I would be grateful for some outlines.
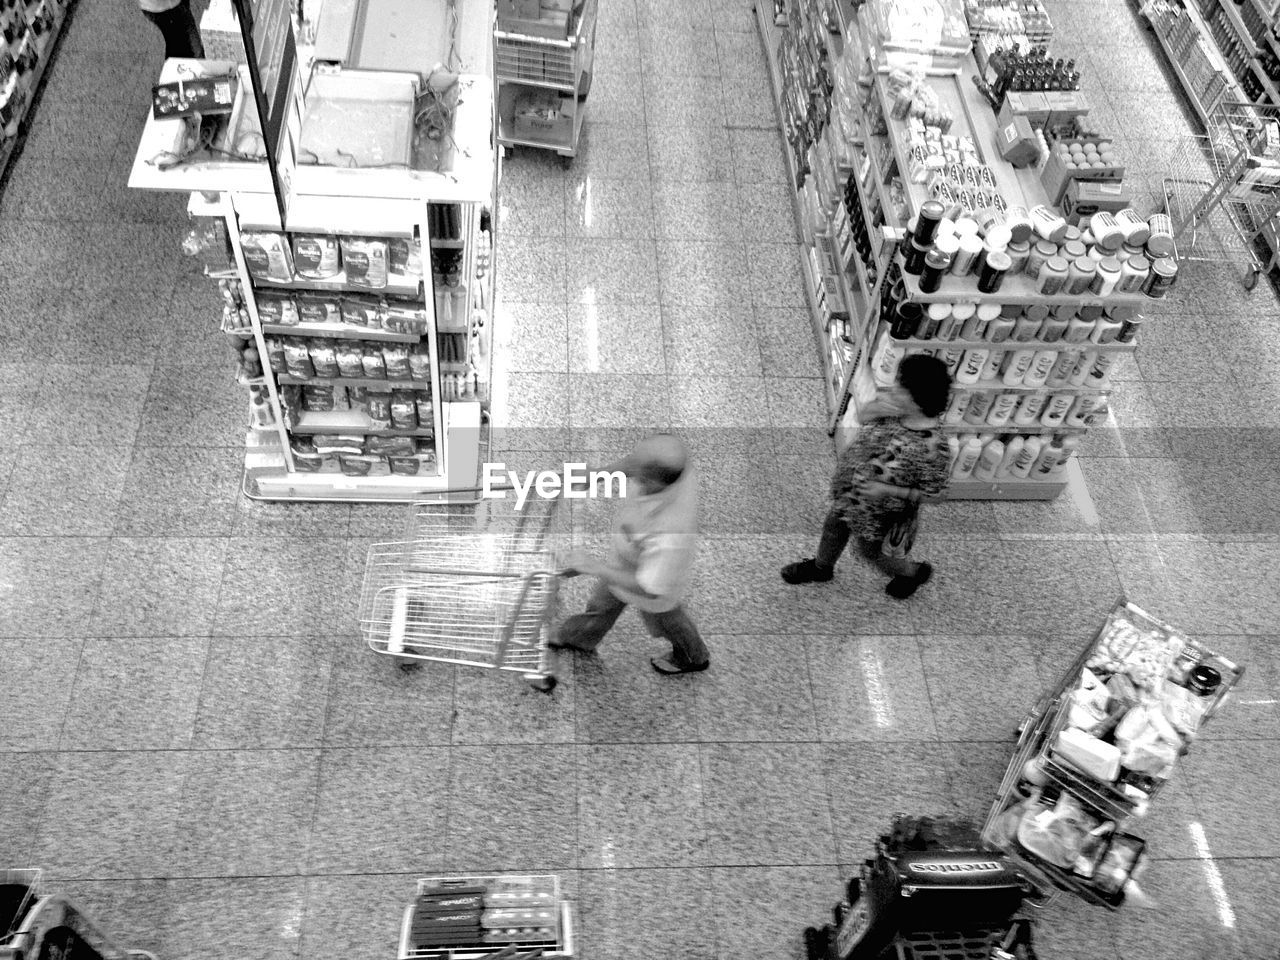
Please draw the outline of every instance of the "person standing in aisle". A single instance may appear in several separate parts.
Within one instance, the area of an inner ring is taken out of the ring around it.
[[[660,434],[640,440],[625,458],[603,470],[623,473],[626,478],[625,499],[614,515],[611,559],[602,562],[577,549],[560,558],[564,576],[587,574],[598,578],[585,611],[565,620],[550,647],[587,653],[594,652],[628,604],[636,607],[651,635],[669,640],[673,648],[669,656],[651,658],[653,669],[665,675],[699,672],[709,667],[709,652],[681,603],[697,547],[697,481],[686,446],[675,436]]]
[[[165,58],[186,58],[203,59],[204,51],[196,19],[191,7],[191,0],[138,0],[141,11],[162,32],[166,47]]]
[[[897,388],[858,431],[840,456],[831,485],[832,505],[825,520],[817,555],[782,567],[781,578],[791,584],[832,581],[835,565],[852,536],[861,555],[891,578],[885,590],[892,597],[905,600],[932,577],[932,565],[908,559],[918,522],[918,506],[923,498],[940,493],[946,486],[950,456],[948,445],[938,426],[938,418],[948,405],[952,382],[945,363],[935,357],[916,354],[903,359],[897,372]]]

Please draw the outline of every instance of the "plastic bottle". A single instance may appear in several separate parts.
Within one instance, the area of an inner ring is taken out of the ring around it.
[[[947,439],[949,458],[947,470],[949,476],[955,468],[957,461],[961,451],[961,444],[958,436],[952,436]]]
[[[1014,424],[1020,426],[1028,426],[1038,423],[1048,401],[1049,394],[1041,391],[1023,395],[1015,411],[1012,419]]]
[[[1016,436],[1006,444],[1004,454],[996,472],[997,479],[1009,476],[1010,469],[1024,450],[1026,441],[1022,436]]]
[[[1097,352],[1086,352],[1081,354],[1067,381],[1069,385],[1078,387],[1084,385],[1098,357]]]
[[[1045,445],[1042,438],[1033,436],[1026,438],[1023,446],[1008,468],[1008,474],[1011,478],[1020,479],[1025,479],[1030,472],[1036,459]]]
[[[1070,320],[1063,336],[1063,340],[1070,343],[1079,343],[1089,340],[1092,333],[1096,326],[1096,322],[1087,319],[1081,316],[1076,316]]]
[[[996,393],[991,391],[978,391],[973,393],[964,417],[964,422],[975,425],[982,425],[986,423],[986,419],[996,398]]]
[[[939,351],[941,360],[947,365],[948,373],[954,378],[958,370],[960,364],[965,354],[964,350],[960,348],[946,349],[948,350]]]
[[[905,353],[905,348],[901,346],[899,342],[892,337],[890,331],[886,330],[882,334],[872,364],[875,380],[883,386],[892,386],[895,382],[898,367]]]
[[[1015,318],[1002,314],[988,324],[986,339],[994,343],[1000,343],[1008,340],[1016,326]]]
[[[1004,384],[1010,386],[1022,385],[1025,377],[1036,355],[1036,351],[1027,349],[1014,351],[1010,353],[1004,367],[1002,378]]]
[[[974,479],[990,482],[994,480],[998,469],[1003,460],[1006,445],[1000,439],[993,439],[984,446],[972,473]]]
[[[965,391],[953,390],[946,410],[941,418],[943,423],[954,424],[962,422],[969,403],[972,399],[969,393]]]
[[[1055,462],[1049,470],[1047,476],[1051,478],[1061,477],[1080,442],[1080,437],[1068,437],[1062,443],[1062,448]]]
[[[1027,342],[1037,339],[1045,318],[1029,309],[1016,319],[1011,339],[1021,342]]]
[[[952,472],[952,477],[956,479],[966,479],[971,476],[976,465],[983,451],[983,444],[978,435],[972,434],[965,437]]]
[[[1023,384],[1027,386],[1043,386],[1046,382],[1051,371],[1056,362],[1058,355],[1057,351],[1051,350],[1042,350],[1036,352],[1028,369],[1023,379]]]
[[[957,383],[970,384],[978,382],[991,352],[984,349],[973,349],[965,352],[954,378]]]
[[[998,377],[1002,368],[1007,351],[1001,350],[992,350],[989,355],[982,371],[979,377],[979,381],[995,381]]]
[[[1035,460],[1029,472],[1030,476],[1036,479],[1044,479],[1055,469],[1063,453],[1063,435],[1054,435],[1052,441],[1044,445]]]
[[[1076,397],[1064,421],[1067,425],[1079,427],[1086,426],[1092,414],[1107,401],[1104,395],[1085,394]]]
[[[1075,351],[1064,351],[1059,353],[1046,381],[1045,385],[1051,388],[1061,387],[1066,385],[1081,355]]]
[[[1006,391],[998,395],[992,403],[985,422],[992,426],[1001,427],[1008,424],[1019,401],[1019,394],[1011,391]]]
[[[977,309],[973,304],[951,304],[948,318],[940,324],[937,333],[938,339],[947,340],[959,339],[968,321],[976,319]]]
[[[966,320],[960,334],[960,338],[967,341],[986,339],[988,336],[990,324],[1000,316],[1000,307],[995,304],[985,303],[978,306],[974,315]]]
[[[1116,354],[1103,352],[1097,354],[1095,360],[1086,377],[1086,384],[1093,387],[1104,387],[1108,385],[1115,360]]]
[[[1067,414],[1074,402],[1074,394],[1057,394],[1052,396],[1046,404],[1040,423],[1047,427],[1054,427],[1061,426]]]
[[[1070,308],[1057,308],[1052,313],[1043,323],[1039,332],[1040,339],[1046,342],[1056,342],[1062,340],[1068,328],[1071,315]]]

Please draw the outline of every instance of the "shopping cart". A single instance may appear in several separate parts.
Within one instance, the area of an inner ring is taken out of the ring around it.
[[[1022,907],[1038,905],[1033,886],[1002,856],[984,849],[975,826],[959,822],[899,816],[876,844],[874,857],[865,860],[858,876],[850,880],[843,900],[834,907],[832,924],[804,931],[807,960],[1034,960],[1031,920]]]
[[[1244,279],[1246,290],[1255,286],[1264,264],[1257,251],[1260,240],[1265,240],[1276,250],[1276,216],[1280,209],[1280,199],[1275,178],[1280,172],[1280,107],[1224,102],[1215,107],[1208,135],[1183,138],[1174,153],[1171,174],[1162,179],[1165,208],[1172,222],[1177,256],[1181,260],[1234,263],[1244,261],[1249,269]],[[1267,269],[1277,265],[1273,255]]]
[[[478,489],[444,491],[415,503],[405,541],[375,544],[369,552],[361,595],[359,616],[362,632],[372,650],[398,658],[402,667],[418,666],[421,661],[435,661],[517,672],[536,689],[549,693],[557,683],[548,666],[547,629],[554,616],[559,582],[551,557],[561,498],[531,497],[520,506],[514,497],[485,498]]]
[[[157,960],[147,951],[120,947],[65,895],[47,893],[41,881],[42,871],[35,869],[0,869],[0,958],[7,960],[66,958],[73,960]]]

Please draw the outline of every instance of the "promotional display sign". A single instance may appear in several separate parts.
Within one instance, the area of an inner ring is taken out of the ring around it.
[[[297,164],[297,144],[301,128],[300,85],[297,81],[297,57],[289,0],[232,0],[240,24],[255,101],[266,146],[268,162],[281,219],[281,228],[285,226],[294,170]]]

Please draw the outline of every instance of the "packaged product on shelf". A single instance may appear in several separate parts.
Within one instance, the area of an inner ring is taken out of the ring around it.
[[[423,266],[420,240],[415,239],[393,238],[388,243],[388,262],[391,273],[403,276],[418,278],[423,277]]]
[[[300,322],[309,323],[336,324],[342,322],[342,317],[339,301],[332,297],[321,294],[299,294],[296,299]]]
[[[365,448],[367,453],[383,456],[391,456],[410,457],[415,455],[417,451],[416,438],[407,436],[369,436]]]
[[[360,435],[336,435],[332,436],[316,436],[314,440],[317,452],[327,456],[352,456],[361,455],[364,451],[364,437]]]
[[[397,391],[392,391],[390,405],[391,426],[397,429],[415,429],[418,424],[414,394],[409,391]]]
[[[337,359],[337,346],[335,341],[327,339],[314,339],[309,342],[309,349],[315,376],[319,378],[334,378],[340,375]]]
[[[411,379],[410,357],[408,346],[403,344],[386,344],[383,348],[383,354],[387,378],[395,380],[406,380]]]
[[[298,276],[310,279],[330,279],[341,273],[341,264],[338,241],[334,236],[299,234],[293,236],[293,246],[294,268]]]
[[[380,239],[356,238],[342,237],[341,247],[347,283],[352,286],[373,289],[382,289],[387,286],[388,264],[388,241]]]
[[[429,381],[431,376],[430,355],[429,348],[423,343],[410,345],[408,361],[409,360],[410,378],[416,380]]]
[[[1092,878],[1094,886],[1108,894],[1115,894],[1122,890],[1135,872],[1146,843],[1138,837],[1126,834],[1118,834],[1113,837],[1100,864],[1094,869]]]
[[[362,363],[365,378],[386,379],[387,375],[386,365],[382,349],[377,344],[363,344]]]
[[[391,395],[386,393],[370,392],[367,402],[367,414],[373,428],[378,429],[388,429],[392,426]]]
[[[288,282],[294,279],[293,259],[287,238],[283,234],[262,232],[247,232],[241,234],[241,245],[247,268],[252,278],[267,282]]]
[[[391,475],[416,476],[420,471],[421,463],[415,456],[388,456],[387,460]]]
[[[302,379],[312,379],[316,376],[308,347],[307,341],[296,338],[290,338],[284,341],[284,353],[287,371],[290,376]]]
[[[383,305],[376,299],[364,296],[355,295],[343,297],[340,303],[340,314],[343,322],[352,325],[378,329],[383,326]]]
[[[385,466],[385,461],[380,457],[362,454],[338,456],[341,473],[350,476],[366,476],[379,474],[379,466]]]
[[[362,410],[367,408],[368,398],[372,391],[366,387],[358,387],[355,386],[347,388],[348,399],[351,409],[356,410]]]
[[[227,270],[234,267],[234,259],[224,219],[219,216],[191,216],[189,229],[183,239],[181,246],[182,252],[197,259],[206,270],[215,272]],[[4,81],[4,71],[0,69],[0,86]]]
[[[405,301],[389,300],[386,305],[386,310],[383,322],[384,327],[390,331],[400,333],[422,335],[429,331],[429,318],[425,309]]]
[[[275,337],[268,337],[263,339],[267,348],[268,364],[274,374],[284,374],[288,373],[285,351],[285,345],[282,339]]]
[[[269,291],[259,291],[255,298],[261,324],[284,325],[297,325],[300,319],[293,297],[288,293]]]
[[[337,376],[345,378],[360,378],[364,376],[363,365],[363,352],[358,342],[349,340],[335,342],[334,348],[337,367]]]
[[[434,419],[431,394],[427,391],[418,390],[414,392],[416,414],[419,424],[425,426],[433,423]]]
[[[312,385],[308,385],[303,388],[302,406],[305,411],[312,412],[328,412],[334,410],[336,405],[335,391],[332,387]]]
[[[261,360],[256,347],[250,339],[245,341],[238,341],[243,345],[238,349],[239,374],[242,379],[251,380],[260,379],[263,375]]]
[[[307,472],[311,473],[320,472],[324,466],[325,456],[315,452],[305,453],[295,450],[293,454],[293,459],[295,467],[299,472]]]

